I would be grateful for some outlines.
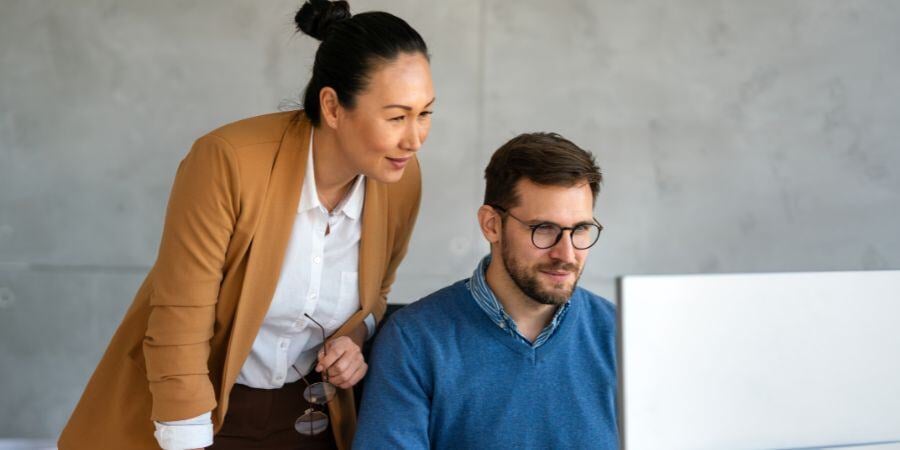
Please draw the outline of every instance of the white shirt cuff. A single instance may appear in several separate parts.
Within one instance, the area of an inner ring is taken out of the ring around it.
[[[164,422],[154,422],[155,430],[154,435],[158,443],[163,450],[182,450],[204,448],[212,445],[213,441],[213,426],[211,420],[211,412],[207,412],[199,416],[184,420]]]
[[[376,324],[374,315],[370,313],[364,320],[364,322],[367,328],[367,335],[366,340],[370,340],[375,333],[376,328]]]

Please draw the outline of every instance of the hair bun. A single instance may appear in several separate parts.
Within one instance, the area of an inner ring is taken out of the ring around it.
[[[346,1],[312,0],[307,0],[301,7],[295,16],[295,21],[298,30],[320,41],[324,39],[328,30],[334,23],[351,17],[349,5]]]

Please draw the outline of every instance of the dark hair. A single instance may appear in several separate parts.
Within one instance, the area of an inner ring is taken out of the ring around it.
[[[537,184],[571,187],[586,181],[589,185],[595,202],[602,182],[602,175],[591,153],[582,149],[570,141],[555,133],[526,133],[513,138],[498,149],[493,155],[485,171],[486,186],[484,204],[498,206],[505,209],[510,209],[518,205],[519,201],[516,186],[520,179],[525,178]]]
[[[336,91],[340,105],[349,108],[354,107],[356,97],[367,85],[371,72],[381,64],[391,61],[402,53],[419,53],[428,58],[427,46],[421,36],[405,21],[391,14],[383,12],[368,12],[350,16],[349,5],[346,1],[307,0],[295,15],[297,29],[321,41],[316,54],[311,77],[304,93],[303,102],[304,112],[314,126],[318,126],[320,122],[319,92],[323,87],[331,87]]]

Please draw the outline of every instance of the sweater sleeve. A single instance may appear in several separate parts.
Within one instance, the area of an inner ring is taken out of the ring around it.
[[[430,372],[427,367],[427,359],[414,348],[411,340],[404,333],[395,317],[391,317],[376,337],[370,360],[370,369],[366,379],[353,449],[383,449],[387,448],[426,449],[430,448],[429,423],[432,385]]]
[[[143,343],[143,350],[150,390],[153,400],[151,418],[159,422],[181,420],[211,411],[216,405],[215,393],[208,374],[208,361],[214,328],[215,312],[227,248],[239,213],[239,178],[237,164],[230,145],[220,138],[209,135],[197,141],[179,167],[169,200],[159,254],[151,274],[150,313]]]

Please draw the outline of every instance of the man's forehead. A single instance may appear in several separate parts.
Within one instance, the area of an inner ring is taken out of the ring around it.
[[[517,184],[516,188],[517,200],[516,209],[543,216],[556,215],[593,217],[593,198],[590,185],[586,182],[569,186],[549,185],[538,184],[526,179],[522,179]]]

